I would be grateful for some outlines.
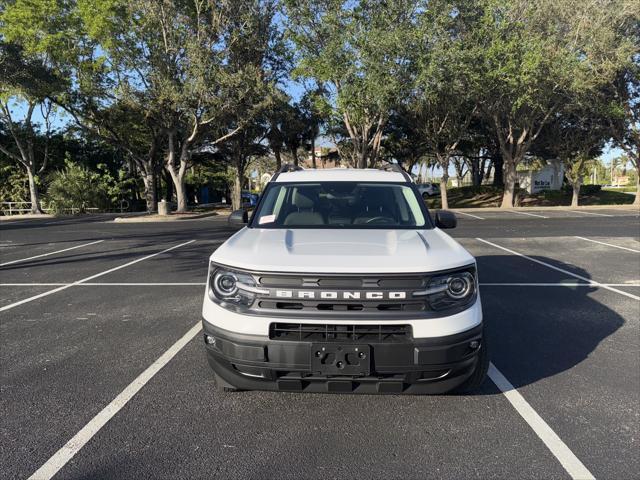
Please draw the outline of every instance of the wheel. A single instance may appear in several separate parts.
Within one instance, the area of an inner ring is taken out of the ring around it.
[[[216,390],[225,393],[238,392],[242,390],[232,385],[223,379],[221,376],[214,372],[215,381],[216,385]]]
[[[482,342],[481,344],[478,361],[472,375],[462,384],[455,389],[454,393],[460,394],[476,392],[484,382],[486,378],[490,360],[490,358],[486,334],[483,332]]]

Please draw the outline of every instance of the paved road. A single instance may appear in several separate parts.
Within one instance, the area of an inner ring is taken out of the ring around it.
[[[571,478],[570,473],[539,437],[539,427],[530,424],[490,380],[476,395],[416,397],[295,394],[257,392],[217,395],[199,336],[195,336],[92,436],[58,472],[56,478],[340,478],[348,476],[371,478]],[[111,402],[198,322],[209,254],[233,232],[221,217],[168,223],[121,224],[98,216],[57,220],[27,220],[0,224],[0,310],[0,410],[0,469],[6,478],[26,478],[37,470]],[[489,330],[493,363],[588,471],[597,478],[638,478],[640,430],[640,226],[638,212],[632,210],[592,211],[608,216],[555,212],[535,217],[499,212],[477,218],[461,215],[459,227],[451,232],[478,260],[484,310]],[[87,284],[69,285],[85,278]]]

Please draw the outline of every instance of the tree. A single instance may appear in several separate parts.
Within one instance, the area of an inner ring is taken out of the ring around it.
[[[476,63],[479,67],[478,88],[488,93],[481,104],[481,109],[487,121],[492,123],[499,143],[504,165],[504,191],[502,208],[510,208],[513,204],[516,179],[516,169],[539,136],[542,129],[565,106],[572,103],[576,95],[582,96],[610,82],[620,66],[627,63],[633,48],[632,42],[616,33],[617,24],[626,22],[631,2],[627,0],[606,0],[602,2],[558,2],[551,0],[532,2],[524,0],[486,0],[481,2],[482,15],[475,31],[478,56]]]
[[[291,156],[294,165],[298,166],[299,162],[298,150],[304,145],[308,132],[308,120],[305,116],[299,104],[285,104],[280,111],[282,116],[281,121],[281,132],[284,145]]]
[[[131,64],[122,61],[121,56],[111,56],[107,61],[105,54],[110,46],[116,44],[118,17],[114,12],[121,12],[122,2],[97,2],[90,0],[67,2],[44,0],[30,1],[16,0],[3,12],[7,27],[4,33],[28,52],[32,52],[55,77],[69,79],[52,89],[49,82],[47,100],[66,110],[87,135],[95,136],[119,149],[136,163],[144,180],[147,209],[153,212],[157,200],[155,190],[157,169],[157,134],[144,129],[148,126],[147,110],[122,103],[116,95],[117,88],[127,89],[117,80],[125,78]],[[28,71],[27,78],[39,78]],[[102,48],[98,48],[99,40],[103,41]]]
[[[62,82],[41,56],[35,53],[30,54],[18,45],[0,42],[0,119],[6,127],[17,149],[13,150],[6,145],[0,143],[0,152],[15,161],[25,169],[28,178],[31,208],[31,213],[42,213],[39,196],[37,176],[42,174],[47,167],[49,158],[49,142],[52,132],[53,104],[50,97],[61,88]],[[7,18],[6,12],[0,19],[0,31],[6,35],[6,24]],[[21,119],[17,119],[19,109],[25,110]],[[42,123],[37,122],[33,116],[39,113]]]
[[[385,130],[385,142],[381,153],[381,157],[390,162],[394,160],[407,172],[411,174],[414,168],[424,158],[428,151],[423,133],[419,127],[418,119],[415,110],[411,109],[410,106],[400,106],[392,111],[389,121]]]
[[[375,165],[379,155],[385,125],[391,110],[404,96],[407,86],[407,47],[416,9],[416,2],[408,0],[387,1],[383,0],[361,0],[354,2],[335,0],[285,0],[286,14],[289,20],[289,34],[295,44],[298,63],[294,73],[299,76],[311,79],[324,91],[326,104],[344,126],[345,134],[349,141],[349,148],[343,148],[343,142],[335,142],[341,150],[341,156],[347,156],[352,166],[362,168]]]
[[[636,190],[634,205],[640,205],[640,66],[636,64],[620,74],[614,84],[614,96],[611,103],[609,124],[615,145],[624,150],[629,160],[635,168]]]
[[[311,153],[312,164],[312,168],[316,168],[316,154],[315,150],[317,137],[320,135],[320,131],[326,120],[321,107],[321,103],[322,89],[318,88],[306,92],[299,104],[305,124],[303,136],[304,141],[309,143],[309,149]]]
[[[173,181],[179,212],[187,211],[185,176],[192,159],[192,153],[199,143],[205,142],[211,147],[231,137],[243,128],[264,96],[265,81],[262,67],[273,36],[272,20],[274,12],[273,3],[269,1],[247,0],[239,4],[195,1],[179,3],[168,1],[143,0],[135,3],[127,3],[129,11],[125,15],[125,20],[141,22],[123,36],[136,54],[135,60],[140,62],[128,68],[142,72],[144,98],[149,98],[154,106],[155,121],[166,138],[165,167]],[[228,120],[234,114],[236,121],[233,125]]]
[[[476,100],[472,93],[469,80],[473,76],[470,52],[465,27],[466,17],[446,0],[439,2],[429,2],[429,9],[421,16],[418,30],[420,41],[416,52],[415,67],[416,71],[413,104],[416,111],[417,123],[424,137],[429,153],[433,155],[442,171],[440,185],[442,209],[448,208],[447,186],[450,161],[460,144],[468,134],[468,129],[477,109]]]
[[[232,169],[232,180],[230,185],[232,204],[232,208],[235,210],[242,208],[242,200],[241,196],[245,181],[245,176],[251,161],[258,157],[263,156],[267,153],[267,149],[264,143],[268,130],[268,126],[264,123],[256,121],[244,128],[219,146],[216,156],[226,162]]]
[[[282,121],[284,117],[284,111],[287,110],[289,97],[284,92],[277,90],[274,95],[272,107],[265,113],[266,122],[268,126],[268,130],[266,134],[266,139],[270,148],[274,155],[276,162],[276,171],[279,171],[282,165],[282,158],[281,154],[284,147],[284,138]]]
[[[545,156],[549,156],[557,158],[564,164],[565,176],[573,191],[571,206],[576,208],[579,203],[579,193],[592,158],[601,154],[603,148],[609,136],[606,119],[603,115],[603,111],[591,96],[589,104],[585,98],[585,103],[575,107],[569,112],[567,107],[561,115],[557,115],[542,131],[539,143]]]
[[[193,162],[192,153],[206,144],[210,149],[240,131],[261,108],[273,78],[271,73],[265,73],[276,35],[272,20],[275,10],[273,0],[244,0],[240,2],[194,0],[181,2],[146,0],[135,2],[120,0],[105,2],[86,0],[79,2],[79,10],[89,37],[97,43],[102,56],[97,57],[90,67],[80,71],[90,80],[94,71],[102,72],[97,82],[89,80],[88,85],[98,85],[99,96],[91,120],[94,127],[100,123],[103,132],[125,144],[138,165],[149,188],[155,184],[156,158],[163,157],[164,167],[170,176],[180,212],[187,210],[185,175]],[[101,122],[100,109],[105,103],[137,115],[140,127],[135,138],[146,143],[145,148],[130,148],[125,136],[110,122]],[[78,118],[86,113],[91,102],[84,102],[78,110]],[[146,155],[134,154],[134,150]]]

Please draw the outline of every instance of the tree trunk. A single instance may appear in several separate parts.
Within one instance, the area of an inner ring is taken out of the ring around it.
[[[367,162],[366,147],[363,146],[362,150],[359,153],[357,168],[364,169],[367,167]]]
[[[501,152],[498,151],[494,153],[493,160],[494,175],[493,180],[493,187],[502,187],[504,184],[504,161]]]
[[[482,173],[480,169],[480,162],[479,158],[473,158],[470,163],[471,165],[472,179],[472,183],[474,187],[476,187],[480,185],[482,176]]]
[[[485,174],[484,175],[484,180],[488,180],[491,176],[491,174],[493,166],[493,162],[490,160],[488,165],[487,165]]]
[[[581,182],[579,181],[577,182],[573,182],[572,185],[573,191],[572,198],[571,207],[577,207],[579,203],[579,195],[581,186]]]
[[[317,168],[316,162],[315,147],[315,136],[313,136],[311,143],[311,148],[312,164],[312,168],[315,169]]]
[[[168,133],[168,156],[165,166],[171,177],[175,191],[177,203],[177,213],[183,213],[187,212],[187,198],[185,180],[186,169],[189,159],[189,146],[188,142],[184,141],[181,146],[178,161],[178,167],[176,167],[176,137],[175,132]]]
[[[174,196],[173,193],[173,182],[168,171],[166,169],[164,172],[164,178],[166,186],[166,200],[170,202],[172,201]]]
[[[35,178],[31,167],[27,167],[27,172],[29,184],[30,197],[31,205],[31,214],[43,214],[39,201],[39,194]]]
[[[154,203],[157,209],[157,204],[159,200],[159,197],[161,189],[161,175],[159,175],[157,171],[154,176],[155,178],[154,191],[155,189]]]
[[[231,192],[232,210],[237,210],[242,208],[242,200],[241,195],[242,189],[241,174],[240,169],[236,169],[236,173],[232,187]]]
[[[448,204],[447,189],[448,174],[445,171],[442,176],[440,180],[441,205],[441,208],[445,210],[449,208]]]
[[[292,148],[290,149],[293,159],[294,165],[297,166],[299,165],[299,160],[297,152],[297,148]]]
[[[515,193],[516,173],[515,162],[511,159],[504,159],[503,163],[504,173],[504,190],[501,208],[512,208],[514,200]]]
[[[640,157],[637,156],[635,162],[633,162],[635,167],[636,173],[636,190],[635,199],[633,203],[634,206],[640,206]]]
[[[173,174],[172,177],[174,184],[177,201],[177,213],[182,213],[187,212],[187,205],[186,186],[184,180],[184,175],[177,174],[174,178]]]
[[[282,166],[281,150],[278,148],[274,147],[273,150],[274,155],[276,162],[276,172],[280,170]]]
[[[150,213],[157,211],[157,206],[156,173],[152,167],[149,172],[141,172],[143,177],[145,199],[146,203],[147,212]]]
[[[177,170],[175,168],[173,165],[168,164],[166,167],[171,177],[176,198],[177,202],[177,212],[182,213],[187,212],[188,208],[187,204],[187,200],[185,180],[185,171],[181,168]]]

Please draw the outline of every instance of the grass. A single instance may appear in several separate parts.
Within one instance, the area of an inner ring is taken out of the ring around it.
[[[448,189],[449,208],[474,208],[499,207],[502,199],[503,192],[501,188],[490,186],[474,187],[469,186]],[[572,193],[567,191],[547,191],[530,195],[524,190],[518,190],[515,205],[520,207],[561,206],[571,206]],[[633,204],[634,196],[618,191],[603,190],[587,195],[580,195],[579,205],[614,205]],[[425,200],[429,208],[441,208],[440,197],[433,197]]]
[[[614,187],[609,188],[605,188],[602,190],[617,192],[631,192],[635,193],[636,189],[635,185],[626,185],[628,186],[613,188]]]

